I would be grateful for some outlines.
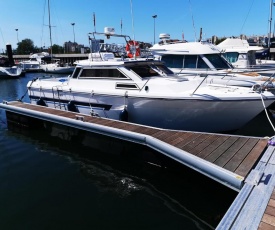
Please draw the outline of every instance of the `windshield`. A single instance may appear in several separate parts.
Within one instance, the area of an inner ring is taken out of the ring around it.
[[[164,62],[165,62],[166,66],[170,68],[179,68],[202,69],[208,69],[209,67],[202,59],[199,55],[172,55],[168,54],[170,55],[163,55],[161,60]]]
[[[158,65],[152,64],[150,65],[145,65],[131,66],[127,67],[130,68],[128,69],[134,72],[141,77],[147,77],[162,76],[162,74],[169,75],[167,74],[172,74],[174,73],[165,66],[166,65],[160,64],[156,64]]]
[[[211,63],[216,69],[226,69],[233,68],[226,62],[227,61],[223,58],[218,54],[206,54],[205,56]]]

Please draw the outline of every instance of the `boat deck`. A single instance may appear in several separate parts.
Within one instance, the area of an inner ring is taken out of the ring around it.
[[[92,132],[98,132],[99,128],[104,129],[105,134],[131,141],[137,142],[136,137],[131,139],[131,135],[139,135],[139,142],[153,148],[174,159],[212,178],[238,190],[242,187],[245,179],[255,165],[267,146],[267,139],[261,138],[218,134],[184,131],[168,130],[145,126],[109,119],[94,117],[77,113],[35,105],[15,101],[1,104],[0,106],[7,110],[54,122],[59,122],[60,117],[67,119],[65,123],[70,126],[83,128],[84,122],[87,127],[90,124],[97,125],[88,130]],[[119,135],[109,134],[115,130],[119,130]],[[226,181],[228,177],[235,182]],[[81,122],[83,125],[75,124]],[[151,141],[152,139],[158,143]]]

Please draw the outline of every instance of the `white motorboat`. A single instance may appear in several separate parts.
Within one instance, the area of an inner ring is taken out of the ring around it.
[[[0,79],[4,78],[7,79],[12,78],[16,78],[20,77],[22,73],[22,69],[16,66],[12,66],[10,67],[0,67]]]
[[[256,53],[265,50],[265,48],[260,46],[250,46],[246,39],[234,38],[228,38],[216,46],[220,49],[221,54],[237,69],[249,71],[252,70],[257,71],[257,73],[263,76],[271,76],[275,71],[275,60],[266,60],[256,59]]]
[[[225,81],[223,80],[228,80],[227,85],[251,86],[256,83],[253,81],[261,81],[266,79],[266,76],[259,75],[255,70],[239,69],[235,68],[222,56],[219,48],[211,43],[205,42],[188,42],[179,40],[171,39],[169,34],[160,34],[161,41],[150,48],[156,59],[162,60],[174,73],[182,75],[193,73],[191,74],[197,73],[196,78],[200,78],[202,73],[208,75],[207,81],[211,81],[220,84],[225,84]]]
[[[37,72],[42,71],[41,66],[44,62],[45,61],[49,58],[50,58],[49,53],[45,52],[43,52],[39,53],[32,54],[29,56],[29,60],[19,62],[18,66],[22,68],[24,71],[29,72]]]
[[[224,132],[238,129],[264,110],[263,102],[266,107],[270,106],[275,100],[272,84],[259,85],[255,84],[252,88],[213,84],[189,77],[180,76],[176,75],[159,60],[128,58],[115,58],[113,53],[99,53],[90,53],[90,59],[79,62],[72,75],[65,78],[43,78],[30,81],[27,85],[28,93],[31,103],[89,115],[141,124],[143,125],[169,129],[215,132]],[[124,36],[113,34],[104,34],[108,36]],[[103,33],[92,33],[102,35]]]
[[[4,56],[0,56],[0,79],[4,78],[5,79],[13,78],[17,78],[21,76],[22,74],[22,68],[19,67],[15,65],[12,65],[15,63],[11,63],[8,58],[9,57]]]
[[[72,66],[67,63],[61,63],[59,59],[52,59],[51,63],[49,63],[41,64],[40,66],[42,70],[43,71],[48,73],[63,74],[70,74],[74,72],[75,66]]]

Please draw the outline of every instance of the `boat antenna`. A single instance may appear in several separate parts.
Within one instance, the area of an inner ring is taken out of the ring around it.
[[[95,13],[93,13],[93,18],[94,28],[94,32],[96,32],[96,22]]]
[[[122,34],[122,18],[120,23],[121,29],[121,36]]]
[[[131,11],[132,23],[132,29],[133,35],[133,39],[135,42],[135,38],[134,27],[134,18],[133,20],[134,16],[133,18],[133,13],[132,0],[130,0],[131,7]]]
[[[251,4],[248,12],[245,19],[243,24],[241,28],[240,34],[242,34],[243,28],[250,13],[252,7],[254,3],[254,0],[253,0]]]
[[[268,41],[268,48],[270,48],[271,40],[271,32],[272,18],[272,7],[274,4],[272,0],[270,2],[270,11],[269,26]]]
[[[194,19],[191,6],[191,0],[189,0],[189,7],[192,17],[192,22],[195,35],[195,40],[197,41],[196,31],[194,21]]]

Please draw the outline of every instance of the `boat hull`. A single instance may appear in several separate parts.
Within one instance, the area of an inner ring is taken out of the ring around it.
[[[32,90],[29,95],[32,103],[35,104],[42,100],[46,106],[90,115],[118,120],[125,120],[129,122],[139,124],[167,129],[212,132],[227,132],[239,129],[256,116],[263,111],[263,105],[261,99],[257,99],[231,100],[180,99],[158,98],[153,98],[111,95],[81,94],[61,92],[56,93],[43,91],[42,95],[38,90]],[[265,100],[265,107],[270,106],[274,100]]]

